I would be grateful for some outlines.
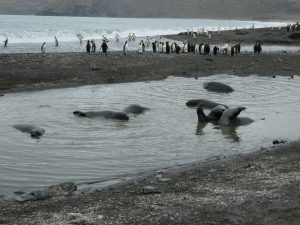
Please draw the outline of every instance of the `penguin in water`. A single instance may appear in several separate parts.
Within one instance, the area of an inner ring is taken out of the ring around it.
[[[8,38],[6,36],[6,40],[4,42],[4,47],[7,47],[8,42]]]
[[[119,42],[120,35],[117,33],[116,32],[115,38],[116,42]]]
[[[82,44],[83,36],[79,34],[77,34],[78,40],[79,38],[79,43]]]

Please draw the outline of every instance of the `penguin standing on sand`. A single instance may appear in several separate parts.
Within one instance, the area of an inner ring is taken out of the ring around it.
[[[213,49],[213,54],[216,55],[218,54],[219,48],[215,45]]]
[[[230,55],[233,56],[234,56],[235,50],[235,46],[232,46],[231,48]]]
[[[41,52],[44,53],[45,52],[45,48],[46,42],[44,42],[41,47]]]
[[[180,46],[175,43],[175,50],[176,54],[180,54],[181,48]]]
[[[55,37],[55,47],[58,47],[58,40],[56,36]]]
[[[143,45],[142,41],[141,41],[138,46],[138,53],[142,54],[143,52],[143,48],[142,43]]]
[[[91,42],[91,46],[92,50],[90,51],[95,52],[96,52],[96,45],[95,40],[92,40]]]
[[[176,49],[176,43],[174,41],[171,45],[171,52],[174,53]]]
[[[123,48],[123,55],[126,55],[128,51],[128,41],[125,41]]]
[[[169,43],[170,42],[166,42],[166,53],[169,54],[170,52],[170,48],[171,50]]]
[[[210,46],[207,42],[204,46],[204,51],[205,55],[208,55],[210,52]]]
[[[152,42],[152,48],[153,52],[156,52],[156,42]]]
[[[101,46],[102,50],[102,52],[106,54],[107,52],[108,46],[105,40],[103,40],[103,42]]]
[[[90,53],[91,48],[90,41],[90,40],[87,41],[86,50],[89,55]]]

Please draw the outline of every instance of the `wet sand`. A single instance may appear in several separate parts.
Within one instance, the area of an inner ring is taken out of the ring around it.
[[[18,203],[5,201],[0,203],[0,224],[48,224],[72,224],[66,222],[69,213],[80,213],[86,217],[80,224],[224,224],[271,224],[299,224],[300,218],[300,141],[292,143],[284,144],[274,148],[266,149],[259,149],[255,153],[244,155],[238,155],[231,158],[219,158],[206,162],[196,162],[192,164],[174,168],[168,168],[142,175],[107,188],[96,190],[89,194],[82,195],[78,192],[68,196],[59,196],[41,201]],[[300,74],[300,53],[272,53],[256,55],[249,53],[244,53],[234,57],[220,55],[216,56],[204,56],[192,53],[175,55],[159,54],[150,53],[142,54],[131,52],[124,57],[119,51],[105,55],[98,53],[89,55],[82,53],[22,54],[0,55],[0,93],[17,91],[67,87],[91,84],[143,81],[164,79],[168,76],[205,76],[222,73],[232,74],[243,76],[254,74],[271,77],[277,75],[290,76]],[[148,194],[143,193],[144,186],[150,186],[155,189]],[[91,68],[91,62],[96,62],[96,68]]]
[[[206,76],[216,74],[230,74],[244,76],[254,74],[266,76],[283,75],[293,75],[300,74],[300,69],[299,65],[300,57],[300,53],[268,53],[257,55],[250,53],[245,53],[232,57],[228,55],[221,55],[215,56],[211,55],[205,56],[194,53],[182,54],[163,54],[148,52],[144,54],[139,54],[135,52],[131,52],[125,56],[118,52],[112,52],[106,55],[99,53],[89,55],[85,53],[57,53],[35,54],[10,54],[8,55],[0,54],[0,92],[54,88],[109,83],[143,81],[164,79],[169,76],[184,76],[188,77],[201,76]],[[96,68],[90,66],[94,61]]]

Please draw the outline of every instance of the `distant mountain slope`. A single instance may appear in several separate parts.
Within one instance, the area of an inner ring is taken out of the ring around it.
[[[40,11],[44,8],[49,4],[54,2],[57,0],[0,0],[0,14],[35,14]]]
[[[56,2],[45,8],[40,14],[57,15],[103,16],[122,17],[168,17],[191,18],[243,18],[247,19],[252,18],[270,19],[293,18],[300,17],[300,0],[56,0]]]
[[[6,7],[7,11],[11,10],[20,11],[24,7],[23,13],[29,12],[41,15],[54,15],[77,16],[91,16],[114,17],[162,17],[185,18],[215,18],[238,19],[300,19],[300,0],[0,0],[0,13],[4,13],[2,9]]]

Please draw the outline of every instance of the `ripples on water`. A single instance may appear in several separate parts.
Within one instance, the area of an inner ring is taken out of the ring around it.
[[[174,77],[161,81],[89,86],[74,88],[8,94],[0,98],[0,124],[0,192],[7,192],[21,189],[25,190],[42,187],[57,183],[71,180],[79,182],[98,180],[107,180],[134,173],[206,159],[215,156],[249,152],[272,144],[273,139],[282,139],[295,140],[299,138],[300,122],[300,99],[299,94],[300,80],[298,75],[292,81],[285,77],[274,78],[253,76],[247,77],[241,77],[225,75],[216,75],[197,79]],[[185,106],[185,101],[196,98],[203,98],[233,106],[244,106],[248,109],[240,114],[256,120],[252,125],[224,130],[211,124],[204,126],[197,126],[196,110]],[[76,110],[88,111],[111,110],[119,111],[130,104],[138,104],[152,108],[144,114],[136,116],[130,115],[129,122],[123,122],[99,119],[79,118],[71,113]],[[40,140],[33,139],[11,126],[19,123],[31,123],[42,127],[47,131]],[[202,83],[215,80],[220,81],[232,86],[236,91],[230,94],[221,94],[208,92],[202,88]]]

